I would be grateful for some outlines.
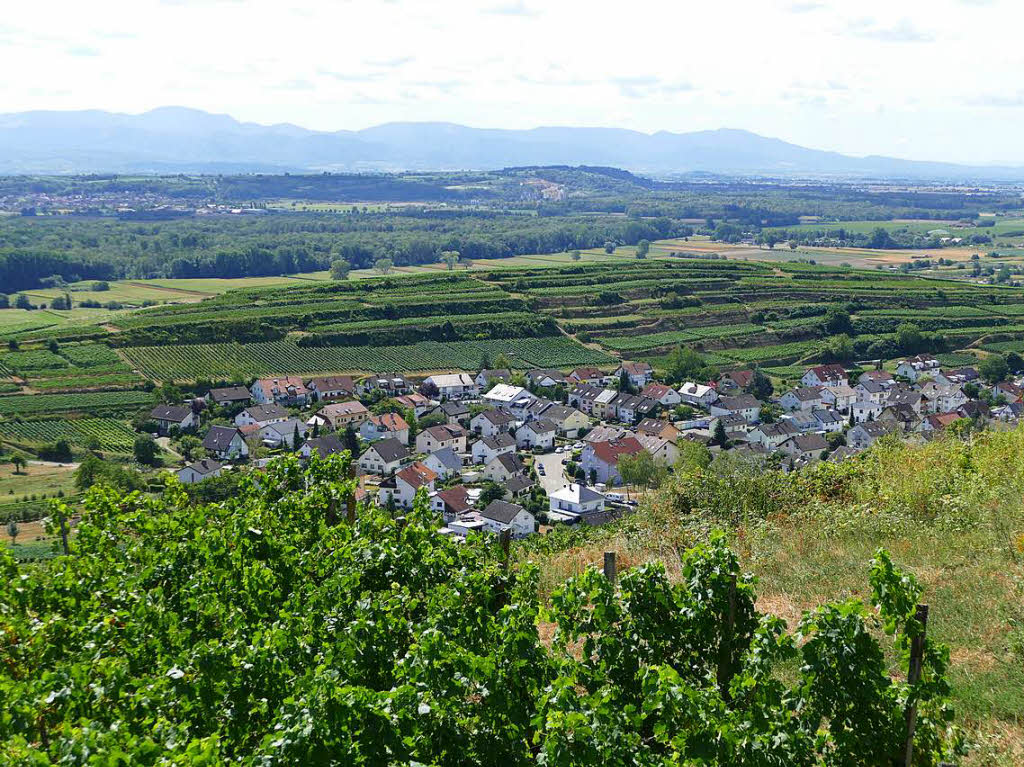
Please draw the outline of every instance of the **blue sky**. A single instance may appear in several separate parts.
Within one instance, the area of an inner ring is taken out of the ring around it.
[[[1,111],[93,108],[132,113],[166,105],[190,106],[261,123],[289,122],[322,130],[355,129],[394,120],[443,120],[481,127],[527,128],[544,125],[608,126],[679,132],[722,127],[742,128],[812,147],[846,152],[977,163],[1024,163],[1024,43],[1024,5],[1013,0],[789,0],[672,1],[528,0],[298,0],[99,0],[93,3],[59,1],[47,3],[9,3],[0,19]]]

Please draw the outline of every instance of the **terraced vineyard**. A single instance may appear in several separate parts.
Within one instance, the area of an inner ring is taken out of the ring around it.
[[[43,420],[0,423],[0,437],[15,443],[48,444],[64,439],[74,446],[84,447],[97,446],[103,451],[122,453],[131,453],[136,434],[129,425],[122,421],[109,418],[88,418],[77,420]]]
[[[90,414],[133,411],[154,403],[154,394],[138,391],[112,391],[108,392],[91,392],[60,394],[9,395],[0,397],[0,416],[20,416],[65,413],[81,413]]]

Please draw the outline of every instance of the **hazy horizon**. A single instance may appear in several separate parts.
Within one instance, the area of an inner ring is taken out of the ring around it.
[[[573,0],[544,5],[537,0],[418,2],[399,0],[324,5],[263,0],[110,0],[100,20],[91,8],[68,2],[8,8],[0,28],[0,63],[18,75],[5,83],[4,112],[96,109],[135,115],[165,105],[181,105],[261,124],[291,123],[319,131],[355,130],[390,122],[448,122],[480,128],[528,129],[536,126],[614,127],[649,133],[737,128],[807,147],[862,157],[871,155],[972,164],[1024,165],[1019,126],[1024,116],[1024,90],[1016,80],[1024,62],[1014,22],[1024,11],[1007,0],[904,1],[895,14],[890,3],[868,0],[851,8],[834,0],[743,2],[726,7],[680,6],[641,0],[626,13]]]

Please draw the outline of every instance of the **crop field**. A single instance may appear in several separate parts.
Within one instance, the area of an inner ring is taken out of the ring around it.
[[[38,420],[0,423],[0,438],[19,444],[49,444],[59,440],[65,440],[74,446],[85,447],[95,446],[104,451],[127,454],[131,452],[136,435],[129,425],[123,421],[110,418],[87,418],[75,420]]]
[[[61,394],[45,394],[9,395],[0,397],[0,416],[18,416],[69,413],[81,413],[89,415],[98,413],[134,411],[153,404],[155,398],[151,393],[136,391],[110,391]]]
[[[217,377],[242,379],[271,374],[310,374],[353,371],[422,371],[446,369],[476,369],[485,354],[493,358],[499,354],[508,354],[517,368],[544,367],[568,367],[586,364],[610,364],[615,358],[602,352],[592,350],[566,337],[443,342],[427,341],[410,345],[380,346],[301,347],[290,341],[243,344],[217,344],[125,348],[124,352],[140,370],[150,377],[162,380],[187,380],[199,377]]]

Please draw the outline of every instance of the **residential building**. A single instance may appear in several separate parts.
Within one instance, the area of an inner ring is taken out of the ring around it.
[[[584,366],[575,368],[569,375],[567,379],[569,383],[577,384],[582,383],[598,385],[604,384],[609,377],[597,368]]]
[[[534,369],[527,372],[527,379],[533,386],[547,388],[551,388],[566,384],[566,378],[560,371],[553,369]]]
[[[238,427],[254,425],[261,428],[270,424],[283,422],[289,418],[288,412],[282,407],[276,404],[267,405],[250,405],[235,417],[234,422]]]
[[[336,430],[344,430],[349,426],[358,429],[362,423],[370,417],[371,413],[361,402],[353,400],[349,401],[331,403],[321,408],[318,414],[327,420],[329,427]]]
[[[592,402],[591,409],[591,414],[594,418],[612,420],[617,418],[618,412],[615,404],[619,396],[620,392],[613,389],[604,389],[595,396]]]
[[[946,412],[926,415],[920,426],[921,433],[927,433],[943,431],[956,421],[963,420],[963,416],[956,412]]]
[[[418,418],[433,408],[435,404],[429,399],[416,391],[411,393],[396,396],[392,398],[396,403],[409,410]]]
[[[551,512],[567,514],[578,516],[604,511],[606,501],[605,496],[586,486],[575,483],[565,485],[561,488],[549,494],[549,508]]]
[[[198,427],[200,421],[189,406],[157,405],[150,413],[150,419],[156,423],[158,434],[167,435],[173,430],[186,431]]]
[[[681,403],[682,398],[680,393],[668,386],[657,382],[653,382],[646,385],[640,393],[640,396],[649,398],[653,400],[663,407],[672,407]]]
[[[431,508],[442,516],[443,521],[447,524],[451,522],[461,515],[471,512],[473,508],[466,487],[462,485],[455,486],[437,491],[431,496]]]
[[[925,375],[929,375],[934,371],[940,369],[940,363],[936,358],[929,354],[923,354],[908,358],[899,362],[896,369],[896,375],[907,379],[912,382],[916,382],[919,378]]]
[[[480,412],[470,420],[470,427],[475,433],[487,437],[491,437],[501,434],[507,434],[519,424],[518,419],[508,411],[495,409]]]
[[[943,384],[931,381],[924,384],[921,388],[922,396],[928,399],[925,408],[928,412],[935,413],[952,412],[969,400],[959,385]]]
[[[812,386],[803,386],[788,391],[780,397],[779,402],[782,408],[788,411],[809,411],[821,407],[823,403],[821,391],[824,387]]]
[[[573,387],[568,393],[567,401],[569,406],[577,408],[582,412],[588,415],[593,415],[593,406],[595,399],[604,391],[601,387],[585,383],[581,383]]]
[[[518,448],[526,450],[539,450],[546,451],[553,448],[557,430],[555,424],[547,419],[538,419],[540,420],[529,421],[518,428],[515,435]]]
[[[681,401],[689,405],[704,408],[708,407],[719,398],[719,393],[714,387],[693,382],[686,382],[680,387],[678,391]]]
[[[271,448],[296,448],[295,436],[297,432],[303,439],[309,434],[309,428],[303,421],[296,419],[289,419],[281,422],[275,422],[259,428],[257,433],[264,446]]]
[[[653,379],[653,368],[649,363],[643,362],[623,362],[616,370],[613,375],[613,380],[621,377],[624,371],[628,375],[631,385],[639,390],[646,386]]]
[[[521,538],[533,534],[536,530],[536,519],[520,505],[499,500],[495,500],[490,503],[482,510],[477,513],[485,520],[487,532],[501,533],[506,530],[511,530],[513,538]]]
[[[393,500],[395,506],[405,509],[411,508],[417,492],[421,489],[425,489],[427,493],[432,493],[435,489],[434,484],[438,478],[436,473],[420,462],[415,462],[395,472],[379,484],[378,501],[382,506]]]
[[[222,472],[223,465],[217,461],[210,459],[202,459],[191,463],[180,469],[176,473],[178,480],[186,484],[196,483],[210,478],[220,476]]]
[[[844,428],[846,424],[846,420],[833,410],[823,409],[815,409],[811,413],[818,423],[817,431],[821,431],[827,433],[841,432]]]
[[[416,452],[421,453],[428,453],[444,448],[451,448],[458,453],[466,452],[467,442],[466,431],[458,425],[439,425],[426,428],[416,436]]]
[[[620,393],[613,403],[617,419],[629,425],[656,412],[659,406],[655,400],[645,396],[637,396]]]
[[[614,441],[587,443],[582,452],[581,465],[587,477],[595,477],[597,482],[602,482],[609,485],[620,484],[622,480],[618,470],[618,462],[623,455],[633,456],[644,450],[643,445],[634,437],[630,436]]]
[[[274,403],[291,406],[304,406],[310,401],[311,395],[301,378],[292,376],[283,376],[285,377],[257,379],[250,388],[253,401],[258,404],[269,404]]]
[[[298,452],[301,458],[308,459],[315,451],[320,458],[324,459],[332,455],[339,455],[348,450],[348,449],[336,435],[330,434],[311,438],[303,443]]]
[[[620,426],[610,425],[598,425],[588,432],[583,439],[584,443],[612,441],[635,435],[634,433]]]
[[[242,434],[237,427],[211,426],[203,440],[202,447],[211,455],[221,460],[248,456],[249,448]]]
[[[850,408],[859,398],[857,390],[849,386],[841,386],[823,387],[819,390],[823,404],[840,412],[848,414]]]
[[[232,386],[234,387],[215,388],[210,390],[205,399],[209,405],[217,405],[230,407],[240,405],[248,405],[251,400],[251,395],[248,389],[243,386]]]
[[[475,379],[477,386],[482,390],[496,383],[507,383],[510,381],[512,374],[510,370],[506,368],[504,369],[485,369],[480,371],[477,375]]]
[[[423,459],[422,463],[436,473],[440,479],[447,480],[455,476],[460,476],[463,465],[462,459],[455,451],[450,448],[444,448],[431,453]]]
[[[507,384],[498,384],[480,397],[484,404],[507,409],[514,412],[526,408],[536,398],[524,388]]]
[[[636,438],[643,446],[646,451],[651,454],[655,464],[661,466],[670,467],[675,465],[679,461],[680,455],[679,449],[674,441],[670,441],[657,436],[639,434]]]
[[[383,413],[376,415],[372,415],[360,424],[359,429],[360,436],[367,441],[372,442],[380,439],[393,438],[403,443],[408,443],[410,434],[410,427],[403,417],[397,413]]]
[[[857,395],[857,400],[868,401],[879,404],[889,397],[890,388],[871,379],[858,381],[857,385],[853,388]]]
[[[859,450],[868,448],[878,439],[896,431],[899,427],[893,423],[876,420],[857,424],[847,432],[847,443],[852,447]]]
[[[719,380],[718,390],[719,394],[733,394],[747,389],[751,384],[753,380],[753,370],[735,370],[722,373]]]
[[[947,371],[940,369],[933,373],[933,380],[940,384],[955,385],[961,386],[968,383],[980,384],[981,380],[980,375],[976,369],[972,367],[964,367]]]
[[[538,418],[544,418],[554,423],[559,434],[569,438],[576,438],[580,432],[590,426],[590,419],[578,409],[557,403],[548,403],[538,409],[532,408],[528,416]]]
[[[680,431],[674,426],[666,420],[653,418],[646,418],[637,423],[636,430],[639,435],[655,436],[674,442],[680,437]]]
[[[365,449],[359,458],[357,464],[363,473],[380,475],[384,476],[393,474],[410,455],[409,449],[405,444],[394,438],[386,438],[373,443]]]
[[[327,376],[310,378],[305,385],[314,401],[327,401],[351,398],[356,394],[356,386],[351,376]]]
[[[368,376],[360,380],[356,385],[358,395],[370,395],[378,391],[385,397],[393,397],[403,394],[409,393],[411,389],[405,377],[395,373]]]
[[[1006,403],[1019,402],[1024,400],[1024,388],[1012,382],[1003,381],[998,383],[991,387],[990,391],[994,397],[1003,397]]]
[[[514,454],[516,450],[516,439],[509,433],[500,433],[493,436],[484,436],[473,443],[471,450],[474,463],[479,464],[486,464],[499,455],[506,454]]]
[[[854,424],[873,421],[879,417],[884,408],[882,404],[866,400],[859,400],[853,404],[851,408]]]
[[[807,369],[801,378],[801,383],[806,387],[821,386],[849,386],[849,376],[841,364],[832,363],[812,367]]]
[[[883,370],[870,370],[861,374],[859,381],[870,380],[890,388],[896,382],[894,377],[890,372]]]
[[[472,376],[467,373],[433,375],[425,379],[424,383],[435,386],[442,400],[453,399],[478,396],[480,392],[480,388]]]
[[[787,440],[801,432],[787,420],[770,423],[762,423],[748,432],[746,438],[748,442],[761,445],[770,450],[774,450]]]
[[[468,407],[464,402],[457,400],[450,400],[443,403],[433,411],[445,417],[446,421],[449,425],[468,425],[470,417],[470,411]]]
[[[526,468],[514,453],[504,453],[498,455],[485,464],[484,473],[485,478],[500,484],[507,483],[512,477],[525,474]]]
[[[808,462],[817,459],[823,451],[828,450],[828,444],[822,435],[815,433],[794,435],[780,445],[779,450],[795,461]]]
[[[709,411],[712,416],[737,415],[742,416],[748,423],[754,423],[758,421],[762,403],[751,394],[742,394],[738,395],[722,397],[710,405]]]

